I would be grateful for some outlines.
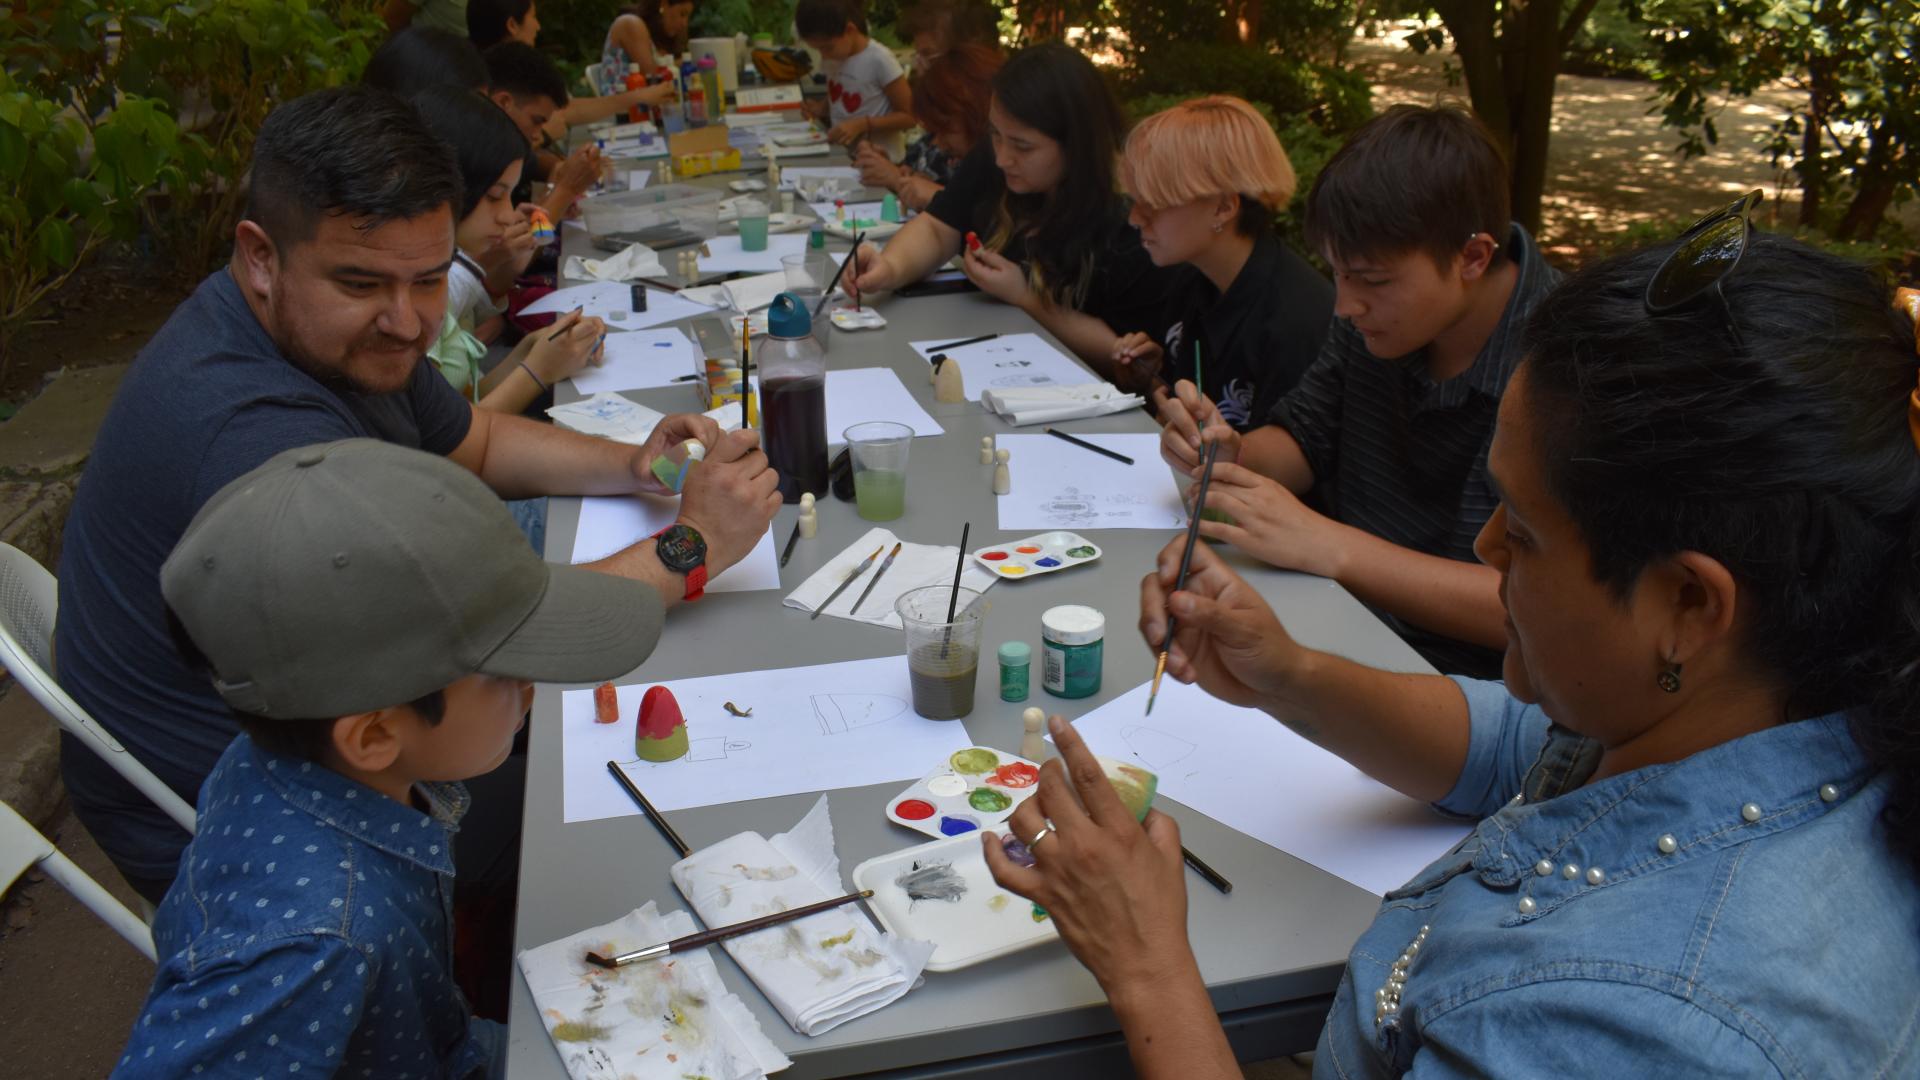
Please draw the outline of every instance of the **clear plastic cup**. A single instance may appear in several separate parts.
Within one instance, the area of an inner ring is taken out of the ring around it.
[[[892,422],[868,422],[851,426],[842,433],[848,447],[855,487],[858,516],[868,521],[891,521],[903,516],[906,495],[906,473],[914,431],[909,425]]]
[[[938,720],[963,718],[972,712],[978,664],[983,615],[980,591],[945,584],[916,588],[900,596],[895,606],[903,621],[905,645],[915,712],[925,718]],[[955,612],[948,622],[948,611]]]
[[[819,308],[819,314],[813,321],[811,334],[824,352],[829,350],[831,342],[831,304],[822,305],[821,301],[837,270],[837,266],[825,251],[812,251],[800,254],[782,256],[781,261],[786,278],[786,291],[795,295],[811,313]]]
[[[748,252],[767,251],[769,244],[769,214],[767,204],[747,198],[738,204],[738,227],[742,250]]]

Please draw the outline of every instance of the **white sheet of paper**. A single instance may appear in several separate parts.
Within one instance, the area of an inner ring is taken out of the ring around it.
[[[594,561],[614,553],[671,525],[678,514],[679,499],[661,496],[637,495],[633,496],[592,496],[583,498],[571,559],[576,564]],[[705,588],[711,592],[753,591],[780,588],[779,571],[771,528],[742,561],[712,577]]]
[[[644,444],[653,430],[664,417],[662,413],[637,403],[617,393],[601,392],[571,403],[549,407],[545,412],[557,424],[572,430],[635,446]]]
[[[715,288],[724,289],[731,297],[734,305],[741,311],[752,312],[768,307],[781,291],[787,291],[788,285],[785,268],[781,270],[733,280]],[[845,259],[845,253],[829,253],[830,261],[836,266]],[[827,282],[821,281],[819,285],[824,286]]]
[[[621,312],[605,317],[610,330],[640,330],[710,313],[713,308],[667,291],[649,288],[645,291],[648,298],[648,310],[644,312]]]
[[[604,344],[605,362],[598,366],[590,365],[571,377],[575,388],[582,394],[672,386],[674,379],[696,372],[698,359],[692,341],[678,329],[610,333]]]
[[[1004,531],[1033,532],[1051,529],[1089,530],[1122,528],[1172,530],[1185,528],[1187,517],[1173,473],[1159,455],[1159,437],[1154,434],[1074,434],[1078,437],[1134,459],[1132,466],[1045,434],[1003,434],[996,437],[996,448],[1008,451],[1011,493],[997,497],[999,528]]]
[[[982,393],[989,388],[1008,388],[1053,385],[1075,385],[1097,380],[1086,369],[1035,333],[1007,334],[976,344],[944,350],[949,360],[960,362],[967,400],[979,401]],[[910,342],[914,349],[929,361],[939,350],[932,348],[955,338]]]
[[[585,316],[605,318],[612,312],[631,314],[631,293],[629,284],[618,282],[592,282],[584,284],[557,289],[539,298],[521,310],[521,315],[565,314],[581,307]]]
[[[858,368],[828,371],[826,397],[827,428],[831,454],[844,444],[843,431],[854,424],[872,421],[888,421],[910,425],[916,437],[943,435],[945,429],[928,414],[890,368]],[[929,447],[924,452],[937,452]]]
[[[1453,847],[1469,829],[1465,824],[1444,819],[1428,807],[1373,780],[1337,756],[1309,742],[1263,712],[1222,703],[1198,687],[1164,680],[1152,718],[1143,715],[1150,684],[1145,684],[1080,717],[1073,725],[1096,753],[1140,764],[1159,775],[1158,792],[1372,893],[1383,896]]]
[[[767,249],[759,252],[747,252],[742,249],[740,237],[736,235],[716,236],[704,242],[711,255],[701,255],[698,266],[703,274],[780,271],[782,256],[804,253],[807,239],[803,233],[770,235]]]
[[[906,657],[896,656],[786,669],[754,671],[667,682],[686,717],[690,749],[684,758],[657,764],[638,760],[634,748],[637,708],[651,682],[619,686],[618,723],[596,724],[593,690],[569,690],[562,694],[564,819],[571,822],[640,813],[606,769],[607,761],[619,761],[658,809],[665,811],[800,793],[917,779],[972,742],[962,722],[925,720],[913,712]],[[754,714],[737,718],[723,708],[728,700]]]

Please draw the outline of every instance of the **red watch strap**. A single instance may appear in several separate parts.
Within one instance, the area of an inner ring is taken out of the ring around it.
[[[685,592],[682,599],[689,602],[697,600],[703,595],[708,576],[706,567],[704,563],[692,568],[685,576]]]

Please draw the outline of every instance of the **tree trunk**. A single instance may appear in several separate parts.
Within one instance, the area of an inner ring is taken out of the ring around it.
[[[1855,175],[1857,191],[1833,234],[1840,240],[1868,240],[1877,232],[1900,184],[1895,164],[1898,151],[1883,119],[1872,130],[1867,158]]]
[[[1497,35],[1493,6],[1488,0],[1442,0],[1436,7],[1453,42],[1465,76],[1472,108],[1500,142],[1503,151],[1510,151],[1512,130],[1508,97],[1505,92],[1500,45]]]
[[[1827,182],[1822,154],[1827,113],[1829,105],[1828,66],[1821,57],[1809,57],[1809,84],[1808,107],[1802,139],[1801,159],[1795,169],[1801,181],[1802,202],[1799,214],[1799,224],[1804,227],[1817,226]]]
[[[1512,110],[1513,124],[1510,164],[1512,210],[1515,218],[1532,233],[1539,233],[1551,130],[1552,109],[1561,51],[1560,0],[1530,0],[1525,8],[1518,51],[1513,55],[1518,67],[1517,78],[1509,80],[1517,91]]]

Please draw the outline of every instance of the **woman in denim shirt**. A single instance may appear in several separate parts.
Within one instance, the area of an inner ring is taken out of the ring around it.
[[[1920,1073],[1920,396],[1913,322],[1869,269],[1746,228],[1746,204],[1680,245],[1607,259],[1566,282],[1531,317],[1528,355],[1502,402],[1489,462],[1504,501],[1478,538],[1478,555],[1501,572],[1509,640],[1502,683],[1386,674],[1294,644],[1262,599],[1202,545],[1184,591],[1172,592],[1180,551],[1171,545],[1143,586],[1142,634],[1157,646],[1170,613],[1180,621],[1168,673],[1239,705],[1259,707],[1398,790],[1479,822],[1463,844],[1390,894],[1352,951],[1315,1056],[1316,1075],[1914,1076]],[[1010,824],[1038,862],[1022,869],[989,841],[986,854],[1001,884],[1043,905],[1108,994],[1142,1076],[1239,1076],[1188,943],[1179,834],[1165,816],[1135,827],[1068,726],[1055,722],[1068,771],[1052,765]]]

